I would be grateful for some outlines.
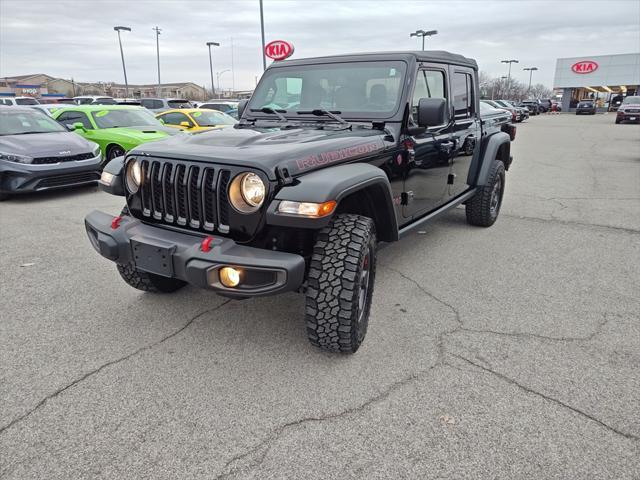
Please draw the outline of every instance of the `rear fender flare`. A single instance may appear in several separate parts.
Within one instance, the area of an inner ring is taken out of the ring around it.
[[[507,164],[510,153],[510,138],[508,134],[504,132],[497,132],[486,139],[482,142],[481,153],[478,157],[479,161],[470,167],[467,184],[475,186],[486,186],[488,179],[491,166],[494,159],[499,158]]]

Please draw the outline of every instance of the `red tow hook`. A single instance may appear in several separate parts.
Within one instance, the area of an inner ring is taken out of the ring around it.
[[[118,216],[114,218],[111,223],[111,229],[115,230],[116,229],[119,227],[122,220],[122,216]]]
[[[201,251],[205,252],[209,252],[211,249],[211,243],[212,243],[214,239],[212,236],[208,236],[202,241],[201,246]]]

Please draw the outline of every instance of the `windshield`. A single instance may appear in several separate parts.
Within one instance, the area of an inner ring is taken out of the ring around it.
[[[63,132],[66,131],[64,127],[41,111],[35,109],[30,112],[0,111],[0,135],[10,135],[36,133]]]
[[[406,63],[399,61],[387,61],[383,62],[357,62],[268,68],[261,80],[248,105],[250,116],[255,116],[251,109],[272,108],[286,110],[290,117],[293,112],[320,109],[340,112],[341,117],[367,117],[384,118],[392,116],[397,110],[400,102],[406,69]]]
[[[230,116],[222,112],[214,110],[208,110],[203,110],[194,112],[190,114],[199,126],[209,126],[228,125],[232,125],[238,122]]]
[[[136,109],[121,109],[103,110],[92,112],[92,115],[96,124],[100,128],[128,127],[135,126],[163,126],[150,112],[142,108]]]
[[[20,98],[16,99],[16,104],[19,105],[38,105],[39,103],[36,99],[32,98]]]
[[[186,100],[168,100],[168,105],[173,108],[192,108],[192,106],[190,102]]]
[[[625,105],[632,104],[640,104],[640,96],[629,96],[624,99],[622,103]]]

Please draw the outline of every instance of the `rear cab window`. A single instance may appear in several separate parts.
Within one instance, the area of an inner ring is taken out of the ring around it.
[[[452,80],[453,99],[454,109],[454,116],[456,120],[465,119],[473,117],[475,113],[475,109],[473,83],[473,78],[469,73],[459,72],[454,72]]]

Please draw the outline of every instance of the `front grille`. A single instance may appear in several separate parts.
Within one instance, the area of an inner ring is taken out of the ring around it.
[[[139,190],[142,216],[161,222],[199,230],[212,231],[217,227],[221,231],[227,230],[228,214],[222,219],[217,210],[228,212],[226,191],[230,175],[230,171],[215,167],[182,162],[153,159],[145,159],[141,161],[144,181]]]
[[[42,179],[37,185],[37,189],[59,187],[84,183],[93,182],[99,180],[100,174],[96,172],[87,172],[83,173],[79,173],[53,176]]]
[[[39,157],[33,159],[32,164],[52,164],[62,162],[85,160],[89,159],[94,158],[93,154],[89,152],[70,156],[63,156]]]
[[[625,113],[640,113],[640,109],[628,109],[623,112]]]

